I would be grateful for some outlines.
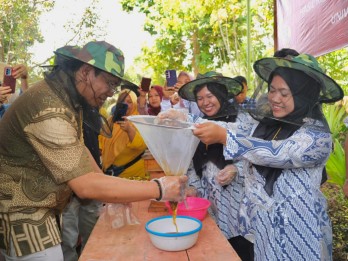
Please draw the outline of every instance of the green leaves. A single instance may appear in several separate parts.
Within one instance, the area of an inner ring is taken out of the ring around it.
[[[246,50],[246,23],[246,1],[230,0],[187,0],[153,1],[150,6],[146,0],[120,0],[123,7],[126,11],[139,10],[146,15],[145,30],[157,37],[155,46],[146,48],[146,55],[142,55],[142,60],[147,67],[153,70],[152,78],[161,80],[160,84],[164,82],[163,71],[169,68],[194,72],[196,76],[198,72],[203,73],[212,70],[218,70],[227,76],[246,75]],[[273,24],[267,20],[273,12],[273,1],[264,1],[258,0],[253,2],[253,12],[258,15],[253,17],[253,22],[256,26],[252,27],[251,37],[253,38],[252,53],[252,62],[261,57],[265,52],[265,43],[273,43]],[[268,22],[260,26],[262,21]]]
[[[329,105],[325,107],[325,115],[333,137],[335,139],[339,139],[340,143],[341,142],[345,139],[345,135],[344,135],[347,129],[343,123],[344,120],[347,116],[348,115],[344,106],[340,104],[337,104],[333,105]]]
[[[0,61],[8,63],[26,63],[32,55],[28,53],[28,47],[32,45],[36,41],[42,42],[43,40],[42,36],[40,32],[38,23],[40,14],[45,11],[50,10],[54,4],[54,0],[46,1],[32,1],[13,0],[9,1],[1,1],[0,10],[0,47]]]
[[[326,169],[329,177],[328,182],[336,184],[342,187],[345,181],[346,174],[345,157],[345,153],[343,148],[338,139],[334,139],[334,149],[329,158],[326,164]]]
[[[344,106],[339,103],[334,104],[336,105],[329,105],[324,108],[325,115],[332,134],[334,145],[334,149],[329,158],[326,164],[326,169],[329,177],[328,182],[336,184],[342,186],[345,180],[346,175],[345,156],[345,152],[342,145],[345,139],[345,136],[347,132],[347,128],[343,122],[348,115],[346,111]]]

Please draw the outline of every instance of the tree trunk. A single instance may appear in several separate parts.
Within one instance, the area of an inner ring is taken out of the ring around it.
[[[192,37],[193,55],[192,59],[192,63],[191,63],[194,75],[196,77],[199,72],[199,68],[198,63],[199,63],[199,59],[198,57],[200,53],[200,49],[199,45],[198,40],[197,30],[195,30]]]

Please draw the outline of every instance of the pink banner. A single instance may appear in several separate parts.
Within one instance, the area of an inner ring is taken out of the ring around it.
[[[285,48],[291,48],[296,50],[301,53],[308,53],[317,56],[325,54],[344,47],[348,45],[348,0],[277,0],[277,40],[278,49]]]

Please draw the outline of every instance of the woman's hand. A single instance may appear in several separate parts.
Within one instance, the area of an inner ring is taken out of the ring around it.
[[[167,99],[171,99],[170,98],[174,93],[174,88],[172,87],[168,87],[164,86],[163,91],[163,97]]]
[[[147,101],[146,94],[148,93],[144,91],[140,88],[138,90],[140,95],[139,96],[137,99],[138,99],[138,106],[141,108],[145,108]]]
[[[126,116],[121,117],[125,120],[122,121],[119,121],[117,122],[120,126],[121,129],[126,132],[129,132],[135,128],[126,118]]]
[[[219,185],[223,186],[228,185],[234,180],[238,173],[238,169],[233,165],[232,164],[230,165],[226,165],[224,169],[220,170],[216,177],[216,181],[217,181]]]
[[[136,134],[136,129],[134,125],[126,118],[128,116],[123,116],[124,121],[119,121],[117,122],[120,126],[121,129],[126,132],[130,141],[131,142],[132,142]]]
[[[202,142],[208,145],[218,143],[222,143],[220,144],[226,145],[227,131],[224,127],[222,127],[215,123],[210,121],[202,123],[199,124],[195,124],[195,129],[193,129],[193,134],[199,138]]]
[[[171,96],[170,97],[170,101],[172,105],[173,105],[177,104],[180,100],[180,98],[177,92],[176,92]]]
[[[180,88],[185,84],[177,82],[174,86],[174,89],[177,93],[180,89]]]
[[[140,95],[140,97],[144,97],[145,98],[147,93],[149,92],[142,90],[139,86],[138,90]]]
[[[187,111],[178,109],[174,109],[172,108],[165,111],[161,112],[157,115],[157,119],[159,123],[164,120],[168,119],[182,121],[187,121],[188,115]]]

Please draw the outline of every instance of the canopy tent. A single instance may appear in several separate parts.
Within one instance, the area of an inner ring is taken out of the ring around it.
[[[342,48],[348,45],[348,1],[344,0],[333,0],[329,1],[317,0],[275,0],[274,8],[275,12],[274,20],[275,30],[275,49],[278,50],[282,48],[291,48],[296,50],[301,53],[307,53],[315,56],[319,56]]]

